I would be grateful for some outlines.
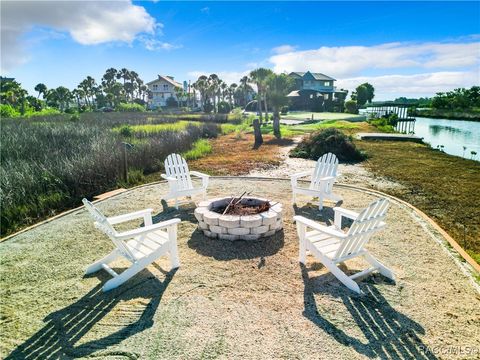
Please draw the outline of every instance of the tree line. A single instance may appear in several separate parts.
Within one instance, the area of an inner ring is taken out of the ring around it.
[[[140,105],[145,105],[149,92],[148,88],[136,72],[123,68],[119,70],[112,68],[108,68],[99,83],[92,76],[88,76],[78,84],[76,88],[71,90],[64,86],[48,89],[46,85],[42,83],[37,84],[34,89],[38,96],[32,96],[15,80],[4,78],[0,78],[0,98],[2,106],[2,116],[11,116],[17,113],[24,115],[29,112],[39,112],[48,108],[56,109],[61,112],[76,111],[86,111],[106,107],[117,107],[122,103],[136,103]]]

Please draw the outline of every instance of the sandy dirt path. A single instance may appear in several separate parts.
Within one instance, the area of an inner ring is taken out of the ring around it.
[[[377,176],[372,173],[362,164],[339,164],[339,170],[340,176],[337,181],[339,183],[354,185],[369,188],[373,188],[378,190],[387,192],[393,188],[398,189],[402,185],[384,178]],[[277,167],[273,167],[269,169],[257,169],[250,172],[247,176],[258,177],[272,177],[289,178],[292,174],[309,170],[315,167],[316,161],[307,159],[297,158],[293,158],[289,156],[290,151],[301,141],[302,136],[294,138],[293,144],[282,148],[281,153],[282,163]]]

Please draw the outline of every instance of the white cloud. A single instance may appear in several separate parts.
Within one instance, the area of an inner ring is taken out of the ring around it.
[[[50,28],[56,31],[67,32],[77,42],[83,45],[92,45],[115,41],[130,43],[141,33],[147,33],[154,34],[156,28],[161,27],[147,12],[142,6],[135,5],[129,0],[114,1],[6,1],[1,3],[1,26],[2,40],[1,49],[2,53],[1,66],[1,72],[7,71],[27,61],[25,45],[22,36],[37,27]]]
[[[289,53],[295,51],[296,47],[291,45],[285,44],[287,45],[283,45],[276,47],[273,48],[272,51],[273,52],[277,54],[282,54]]]
[[[201,12],[205,14],[209,14],[210,12],[210,8],[207,6],[208,7],[204,7],[200,9]]]
[[[139,39],[144,45],[146,49],[152,51],[165,50],[167,51],[177,49],[182,47],[182,45],[177,45],[166,42],[161,41],[152,37],[140,37]]]
[[[245,76],[249,74],[251,70],[247,70],[242,72],[230,71],[211,72],[203,71],[193,71],[186,73],[193,78],[191,78],[192,82],[197,80],[199,76],[204,75],[208,76],[213,73],[214,73],[222,80],[228,84],[234,83],[238,84],[240,79]]]
[[[437,72],[408,75],[402,75],[362,76],[337,80],[337,88],[348,89],[351,93],[360,83],[369,82],[375,87],[375,100],[390,100],[400,96],[415,97],[420,97],[431,96],[438,92],[441,92],[460,87],[471,87],[480,83],[480,75],[478,71],[473,70],[471,71],[453,71],[449,72],[445,71]]]
[[[480,60],[480,42],[471,42],[457,43],[452,42],[448,43],[391,43],[369,46],[322,47],[314,50],[294,51],[282,54],[273,55],[269,60],[273,65],[274,71],[281,72],[302,71],[306,69],[312,71],[325,73],[337,78],[357,76],[366,70],[379,69],[408,68],[417,68],[436,69],[455,68],[469,66],[479,66]]]

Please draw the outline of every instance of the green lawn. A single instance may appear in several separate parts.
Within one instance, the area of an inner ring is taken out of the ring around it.
[[[344,113],[322,112],[310,112],[292,111],[286,115],[282,115],[282,119],[303,120],[312,120],[312,114],[313,116],[313,120],[342,120],[357,121],[361,121],[365,120],[365,116],[361,115],[348,114]]]

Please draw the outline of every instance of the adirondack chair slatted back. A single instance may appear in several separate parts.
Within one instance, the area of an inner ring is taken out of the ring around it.
[[[164,163],[165,165],[165,169],[167,177],[173,177],[177,179],[177,188],[174,190],[188,190],[193,188],[188,166],[186,161],[183,157],[178,154],[170,154],[166,159]]]
[[[373,234],[380,229],[385,218],[389,205],[389,201],[385,198],[383,198],[373,202],[359,214],[358,218],[354,221],[347,234],[347,238],[345,238],[340,247],[339,247],[335,256],[336,259],[360,252]]]
[[[135,261],[135,257],[122,241],[116,238],[117,233],[113,226],[109,223],[107,219],[91,202],[84,198],[82,201],[85,207],[95,221],[95,227],[107,235],[112,241],[123,256],[132,261]]]
[[[336,177],[337,173],[338,164],[338,160],[334,153],[328,153],[321,156],[318,160],[311,179],[310,189],[315,190],[324,190],[327,192],[331,191],[331,187],[333,186],[333,180],[326,185],[330,188],[326,189],[321,189],[322,186],[325,186],[325,182],[319,181],[323,178],[330,176]]]

